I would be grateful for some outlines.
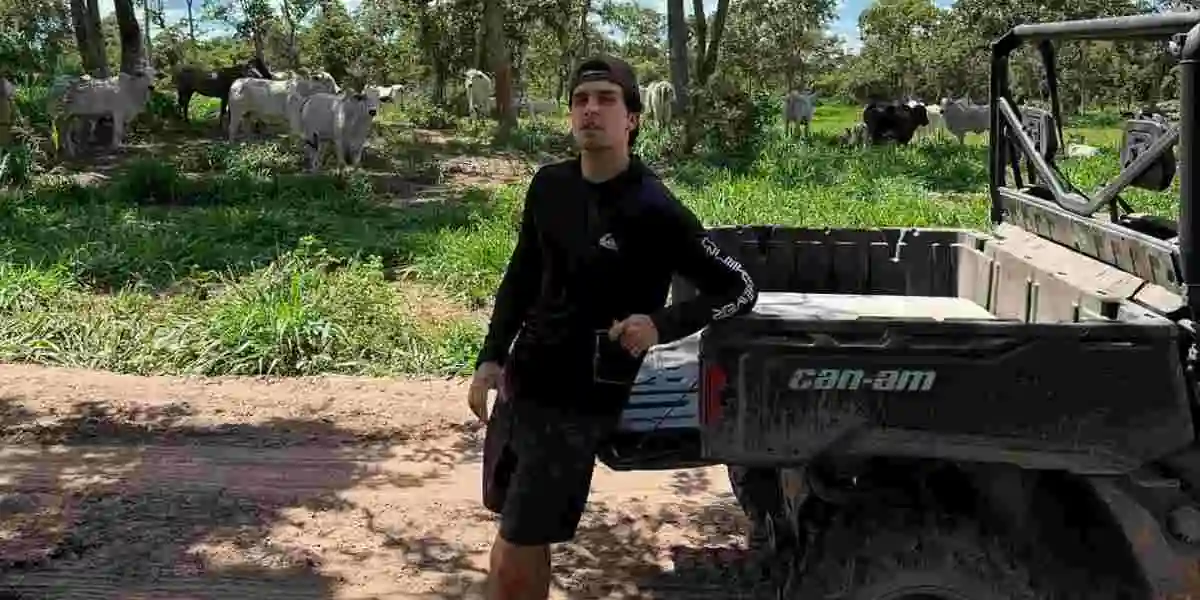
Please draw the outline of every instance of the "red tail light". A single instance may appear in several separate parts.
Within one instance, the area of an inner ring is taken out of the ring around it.
[[[722,409],[721,396],[727,381],[727,377],[723,368],[716,364],[704,364],[702,368],[703,378],[701,389],[699,407],[699,418],[701,425],[706,426],[718,423],[722,416]]]

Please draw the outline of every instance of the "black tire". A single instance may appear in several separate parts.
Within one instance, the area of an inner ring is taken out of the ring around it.
[[[769,544],[769,532],[783,530],[783,498],[780,486],[778,470],[773,468],[749,467],[738,465],[726,465],[732,490],[737,501],[750,522],[749,543],[752,549],[763,549]]]
[[[972,520],[912,510],[882,508],[872,512],[842,511],[819,537],[805,558],[802,570],[793,572],[781,598],[788,600],[829,599],[858,600],[1036,600],[1051,597],[1036,590],[1028,571],[1004,543],[982,533]]]

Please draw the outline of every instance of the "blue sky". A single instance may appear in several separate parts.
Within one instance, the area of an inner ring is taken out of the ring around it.
[[[857,20],[860,13],[875,0],[838,0],[838,14],[830,28],[831,32],[841,37],[849,48],[856,49],[861,45],[858,33]],[[165,0],[167,22],[174,22],[186,16],[186,0]],[[639,4],[666,13],[666,0],[636,0]],[[112,0],[100,0],[102,14],[112,13]],[[705,9],[708,14],[715,9],[718,0],[704,0]],[[342,0],[352,9],[358,5],[359,0]],[[950,0],[934,0],[938,6],[946,6],[950,4]],[[203,0],[195,0],[197,12]],[[279,5],[278,0],[272,0],[272,4]],[[691,3],[686,2],[690,10]]]
[[[872,4],[875,0],[837,0],[837,15],[829,28],[832,33],[840,37],[848,48],[855,51],[862,46],[858,28],[858,18],[861,13]],[[666,0],[635,0],[642,5],[666,13]],[[710,15],[717,5],[717,0],[704,0],[705,12]],[[934,4],[943,8],[948,8],[954,0],[934,0]],[[691,2],[685,2],[690,11]]]
[[[872,4],[875,0],[838,0],[837,16],[830,27],[831,32],[841,37],[849,48],[856,49],[861,46],[857,24],[858,16],[864,9]],[[639,4],[666,13],[666,0],[637,0]],[[717,0],[704,0],[705,11],[710,14],[716,8]],[[948,0],[936,0],[940,5]],[[684,2],[690,9],[691,2]]]

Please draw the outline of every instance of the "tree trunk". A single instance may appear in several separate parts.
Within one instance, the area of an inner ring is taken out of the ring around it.
[[[669,57],[671,76],[671,82],[675,92],[676,98],[675,114],[684,114],[688,105],[688,60],[687,39],[688,31],[683,0],[667,0],[668,16]]]
[[[255,58],[259,61],[265,63],[265,46],[264,37],[262,31],[256,27],[252,35],[252,38]]]
[[[493,64],[490,54],[487,47],[489,38],[487,36],[488,25],[485,23],[484,27],[479,28],[476,32],[475,39],[475,49],[473,63],[474,68],[485,72],[490,71]],[[487,18],[485,8],[485,19]]]
[[[590,13],[591,0],[583,0],[582,4],[582,8],[578,24],[579,40],[578,54],[576,55],[577,63],[581,62],[585,58],[590,54],[590,44],[589,27],[587,19]]]
[[[289,0],[282,0],[281,5],[281,13],[286,31],[285,36],[287,64],[290,69],[295,70],[299,68],[298,54],[298,50],[296,46],[297,33],[296,32],[297,26],[293,18],[293,14],[294,8]]]
[[[149,57],[152,53],[151,30],[151,8],[150,4],[152,0],[143,0],[143,20],[142,22],[145,28],[143,42],[146,56]]]
[[[435,104],[442,105],[446,104],[446,86],[449,78],[448,73],[448,68],[445,66],[444,61],[438,60],[433,65],[434,84],[433,97]]]
[[[513,110],[512,93],[512,71],[508,45],[505,39],[504,22],[504,10],[499,0],[485,0],[484,9],[484,22],[491,64],[494,75],[496,109],[500,127],[498,133],[499,139],[506,139],[516,124],[516,116]]]
[[[133,73],[146,65],[143,41],[131,0],[114,0],[114,13],[117,18],[121,45],[121,71],[127,73]]]
[[[694,40],[695,44],[694,53],[692,60],[695,66],[694,72],[698,81],[700,78],[699,73],[704,62],[707,51],[708,36],[707,29],[707,18],[704,11],[704,0],[693,0],[694,34]]]
[[[697,85],[706,85],[711,77],[715,72],[718,62],[719,50],[723,37],[723,33],[729,10],[730,4],[729,0],[718,0],[717,6],[711,28],[711,36],[707,44],[703,64],[697,69],[698,75]]]
[[[186,0],[187,8],[187,18],[189,34],[189,38],[193,46],[196,42],[195,27],[195,21],[193,11],[194,0]]]
[[[567,73],[569,66],[571,47],[568,27],[571,5],[569,0],[560,0],[557,5],[562,17],[551,19],[559,58],[556,70],[556,81],[554,98],[558,101],[562,102]]]
[[[711,27],[711,38],[703,42],[697,41],[697,49],[703,51],[703,56],[696,56],[696,90],[707,86],[716,69],[723,32],[729,9],[729,0],[719,0]],[[685,114],[684,152],[690,153],[694,148],[702,132],[698,119],[705,109],[702,105],[703,95],[699,95],[692,103],[681,105],[690,108]],[[697,13],[697,38],[702,33],[707,36],[710,30],[707,26],[699,23],[706,21],[701,0],[694,0]],[[683,69],[686,74],[686,44],[684,43]],[[681,0],[670,0],[669,7],[676,3],[681,4]],[[672,70],[675,70],[674,56],[672,58]],[[672,39],[672,49],[675,43]]]
[[[94,77],[108,78],[109,74],[103,36],[100,31],[98,0],[71,0],[70,5],[73,27],[82,65],[85,71]]]

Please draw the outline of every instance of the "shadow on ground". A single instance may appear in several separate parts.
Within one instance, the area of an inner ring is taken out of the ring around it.
[[[23,598],[60,597],[185,597],[331,599],[340,577],[323,571],[320,550],[273,540],[271,528],[288,522],[290,510],[327,511],[348,508],[340,493],[379,476],[373,464],[388,456],[391,445],[365,439],[319,419],[199,427],[182,423],[193,413],[187,404],[170,404],[155,409],[114,411],[99,403],[82,402],[51,415],[31,413],[16,397],[0,398],[0,433],[5,441],[0,460],[6,479],[0,486],[0,516],[6,532],[0,543],[0,589]],[[390,478],[389,486],[421,487],[425,481],[415,476],[402,481]],[[396,431],[391,442],[406,441],[406,433]],[[470,460],[442,455],[439,460]]]
[[[475,422],[369,432],[340,427],[328,417],[335,409],[318,405],[294,418],[252,422],[233,414],[225,422],[184,402],[146,406],[83,401],[60,407],[10,395],[0,398],[0,466],[7,478],[0,483],[0,588],[25,597],[181,597],[330,599],[351,590],[387,597],[479,598],[494,517],[474,499],[476,480],[462,481],[464,467],[478,464],[483,430]],[[712,483],[702,471],[682,471],[670,479],[670,497],[603,496],[591,503],[575,541],[555,548],[555,586],[559,594],[577,600],[609,596],[633,598],[748,598],[759,592],[740,539],[745,523],[733,500],[712,502]],[[456,490],[457,497],[434,490]]]
[[[573,542],[554,546],[552,587],[555,594],[574,600],[592,600],[596,598],[717,599],[776,598],[773,586],[758,576],[751,557],[739,538],[745,527],[740,509],[732,501],[708,504],[682,496],[674,503],[653,508],[638,504],[591,502]],[[446,573],[437,588],[419,597],[431,599],[482,598],[484,573],[468,567],[467,548],[439,537],[397,542],[400,547],[422,556],[436,555],[437,571]],[[674,543],[668,543],[663,536],[670,536]]]

